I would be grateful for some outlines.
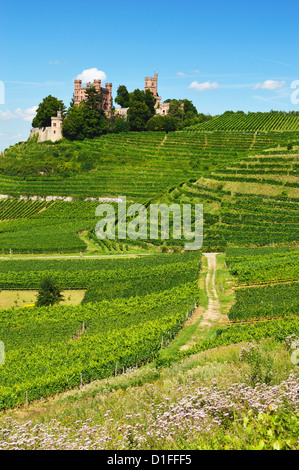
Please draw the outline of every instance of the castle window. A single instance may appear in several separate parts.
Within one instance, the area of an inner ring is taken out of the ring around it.
[[[54,121],[53,126],[56,127],[56,123]]]

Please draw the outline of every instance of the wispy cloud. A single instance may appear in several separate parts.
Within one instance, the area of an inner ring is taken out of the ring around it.
[[[253,90],[259,89],[274,90],[281,89],[285,87],[286,83],[285,81],[268,80],[264,81],[264,82],[256,84],[253,88]]]
[[[298,66],[293,66],[295,65],[287,63],[274,59],[268,58],[252,55],[244,53],[240,53],[240,55],[251,58],[255,60],[259,60],[265,62],[267,62],[279,65],[290,68],[298,68]]]
[[[13,119],[21,119],[27,122],[30,122],[35,117],[38,106],[34,106],[26,109],[18,108],[13,112],[8,110],[4,111],[0,111],[0,120],[5,120],[5,121]]]
[[[50,60],[49,63],[49,65],[53,65],[57,66],[61,65],[61,64],[60,60]]]
[[[197,91],[201,92],[205,91],[218,89],[220,87],[219,83],[215,82],[212,82],[208,81],[200,83],[197,81],[193,81],[189,86],[190,89],[194,89]]]
[[[190,78],[196,76],[201,73],[200,70],[196,69],[194,70],[188,70],[188,72],[178,71],[176,74],[177,77],[188,77]]]

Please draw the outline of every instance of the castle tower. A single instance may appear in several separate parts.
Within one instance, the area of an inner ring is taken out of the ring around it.
[[[101,80],[99,79],[95,79],[93,85],[95,88],[97,92],[101,92]]]
[[[112,83],[106,83],[105,85],[105,89],[102,89],[103,93],[103,108],[107,115],[110,115],[112,110]]]
[[[50,140],[54,142],[54,141],[59,140],[62,138],[62,131],[63,121],[61,109],[60,108],[57,112],[57,116],[55,116],[51,117],[51,128],[49,129],[50,135]]]
[[[157,97],[158,95],[157,89],[158,79],[158,74],[156,73],[155,72],[154,77],[146,77],[145,80],[145,87],[144,91],[148,90],[148,89],[153,93],[154,97]]]
[[[81,96],[82,80],[76,79],[74,81],[74,105],[79,105],[79,104],[81,100]]]

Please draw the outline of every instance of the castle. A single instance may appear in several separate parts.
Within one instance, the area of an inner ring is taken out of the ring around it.
[[[82,87],[82,80],[76,79],[74,81],[74,106],[79,106],[80,103],[86,99],[86,90],[90,87],[95,87],[97,92],[101,93],[102,97],[101,107],[104,111],[107,117],[110,117],[112,113],[112,83],[105,83],[105,88],[101,87],[101,80],[96,79],[91,83],[87,83],[86,87]],[[62,126],[63,120],[61,110],[59,110],[56,116],[51,117],[51,126],[43,128],[35,128],[31,129],[29,138],[31,138],[38,133],[38,142],[43,142],[47,140],[54,142],[62,138]],[[156,72],[153,77],[146,77],[144,91],[149,90],[152,92],[156,100],[155,104],[156,114],[159,115],[167,115],[169,108],[169,103],[161,103],[161,98],[158,94],[157,90],[158,84],[158,75]],[[115,108],[115,114],[124,118],[126,117],[128,108]]]
[[[37,134],[38,134],[38,142],[43,142],[49,140],[53,142],[54,142],[61,139],[62,137],[62,125],[63,121],[62,114],[61,110],[59,110],[56,116],[51,117],[51,126],[42,128],[35,128],[31,129],[30,133],[29,138],[31,138]]]
[[[86,87],[82,87],[82,80],[76,79],[74,81],[74,105],[77,106],[84,100],[86,99],[86,92],[87,88],[91,87],[95,87],[96,91],[102,94],[102,100],[101,107],[104,111],[107,116],[111,116],[112,106],[112,83],[105,83],[105,88],[101,87],[101,80],[95,79],[93,83],[86,83]]]
[[[156,114],[159,115],[165,115],[168,113],[169,109],[169,103],[161,103],[161,98],[158,94],[157,90],[158,86],[158,74],[154,72],[154,77],[145,77],[145,85],[144,89],[145,93],[148,89],[152,93],[155,98],[156,102],[155,103]],[[128,108],[116,108],[115,111],[116,114],[121,117],[125,117],[127,113]]]

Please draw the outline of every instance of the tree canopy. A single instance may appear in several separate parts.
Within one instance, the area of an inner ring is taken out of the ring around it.
[[[138,101],[134,101],[128,110],[127,116],[130,128],[130,130],[134,131],[138,131],[145,130],[147,122],[152,116],[151,112],[147,105],[143,102]]]
[[[101,135],[106,132],[107,120],[104,112],[101,108],[102,96],[94,87],[89,87],[86,91],[86,100],[81,102],[79,106],[73,106],[68,109],[66,117],[63,122],[63,135],[70,140],[81,140],[85,138],[93,138]]]
[[[36,305],[39,306],[47,306],[56,304],[63,300],[63,296],[60,291],[60,289],[56,281],[49,277],[42,278],[42,280],[39,287],[37,300]]]
[[[115,101],[120,107],[125,108],[129,107],[130,101],[129,93],[125,85],[120,85],[117,90],[117,95],[115,99]]]
[[[63,117],[65,113],[65,106],[62,100],[59,100],[55,97],[49,95],[39,104],[36,115],[32,122],[32,127],[36,128],[45,127],[51,127],[51,117],[57,115],[57,110],[61,109]]]
[[[152,131],[164,131],[167,133],[170,131],[175,131],[176,129],[176,122],[174,118],[170,116],[165,115],[156,115],[149,119],[147,123],[147,130]]]

